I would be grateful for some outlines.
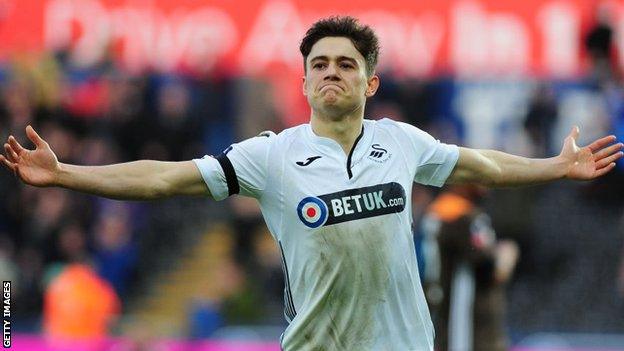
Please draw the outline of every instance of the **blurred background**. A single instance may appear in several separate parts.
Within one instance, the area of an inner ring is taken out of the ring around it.
[[[318,18],[338,14],[355,15],[378,32],[382,47],[379,69],[381,88],[367,106],[366,118],[389,117],[415,125],[444,142],[478,148],[493,148],[529,157],[555,156],[574,123],[581,127],[580,144],[610,133],[624,141],[624,1],[559,0],[543,1],[472,0],[427,2],[359,1],[356,5],[331,1],[253,0],[239,1],[217,0],[0,0],[0,140],[12,134],[31,148],[24,135],[25,125],[32,124],[64,163],[96,165],[140,159],[186,160],[219,153],[232,143],[270,129],[276,131],[308,121],[310,111],[301,93],[302,59],[297,47],[306,29]],[[279,254],[253,200],[236,197],[219,203],[197,198],[149,202],[118,202],[52,188],[38,189],[20,184],[9,171],[0,172],[0,277],[13,282],[11,315],[14,349],[173,350],[279,350],[278,339],[285,326],[282,309],[283,278]],[[515,350],[624,350],[624,162],[607,176],[592,183],[561,182],[525,188],[490,191],[479,204],[490,215],[497,237],[516,241],[520,253],[514,275],[506,286],[507,313],[504,326]],[[419,241],[421,219],[440,190],[416,185],[413,196],[414,237]]]

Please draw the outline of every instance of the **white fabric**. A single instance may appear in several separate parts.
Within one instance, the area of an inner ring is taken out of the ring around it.
[[[473,310],[476,291],[476,286],[474,274],[472,267],[467,263],[463,263],[458,266],[454,272],[451,284],[449,327],[449,333],[448,338],[450,351],[472,351],[473,339]]]
[[[419,279],[411,227],[411,192],[413,182],[442,186],[458,160],[458,147],[441,143],[426,133],[408,124],[383,119],[379,121],[364,120],[363,134],[354,147],[351,158],[351,179],[347,168],[348,156],[334,140],[314,135],[309,123],[288,129],[277,135],[255,137],[233,145],[227,156],[234,168],[243,195],[258,198],[266,224],[282,249],[287,282],[285,294],[287,319],[290,323],[282,337],[283,350],[433,350],[433,327]],[[228,193],[225,173],[216,159],[206,157],[194,160],[215,199],[223,199]]]

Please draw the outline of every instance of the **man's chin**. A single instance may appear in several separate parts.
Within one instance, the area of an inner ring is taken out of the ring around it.
[[[328,96],[324,97],[322,101],[323,105],[328,106],[334,106],[338,104],[339,100],[336,96],[330,97],[326,97]]]
[[[316,106],[319,112],[321,112],[326,115],[330,115],[341,116],[349,111],[353,110],[354,106],[352,106],[342,99],[338,95],[332,96],[326,95],[312,103],[311,101],[311,106]]]
[[[338,103],[338,101],[334,102],[336,103],[327,102],[322,104],[322,110],[325,112],[323,113],[330,116],[339,117],[344,116],[350,109],[346,106],[343,104]]]
[[[339,97],[338,93],[333,89],[327,89],[322,96],[323,101],[326,103],[336,103]]]

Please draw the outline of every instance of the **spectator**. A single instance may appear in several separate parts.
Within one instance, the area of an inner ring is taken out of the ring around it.
[[[552,131],[558,116],[558,109],[553,90],[547,83],[539,83],[535,90],[530,101],[528,111],[524,121],[524,127],[528,134],[533,144],[535,157],[546,157],[554,153],[551,149],[552,141]]]
[[[606,3],[601,3],[598,7],[596,13],[596,22],[585,38],[585,48],[589,54],[592,66],[592,77],[599,82],[605,82],[610,81],[613,77],[614,70],[612,61],[613,57],[612,43],[613,39],[612,18],[612,10],[610,5]]]
[[[455,186],[438,197],[431,205],[424,223],[428,227],[425,231],[426,239],[424,256],[426,260],[425,277],[425,287],[436,330],[436,349],[457,351],[482,350],[506,350],[508,346],[505,333],[504,315],[505,307],[504,286],[511,276],[518,256],[518,248],[514,242],[507,240],[497,240],[488,215],[481,210],[478,203],[485,193],[485,189],[471,185],[466,186]]]
[[[50,282],[45,293],[44,316],[44,329],[47,336],[54,340],[81,339],[98,339],[108,335],[108,331],[120,311],[120,304],[117,296],[111,286],[105,281],[98,277],[94,270],[87,265],[79,264],[70,264],[63,269],[61,273]]]
[[[130,215],[131,211],[128,205],[119,202],[105,201],[107,205],[96,221],[94,232],[95,249],[94,257],[99,275],[109,282],[120,296],[124,296],[126,292],[128,282],[133,273],[137,258],[137,249],[133,239],[132,224],[130,221]]]

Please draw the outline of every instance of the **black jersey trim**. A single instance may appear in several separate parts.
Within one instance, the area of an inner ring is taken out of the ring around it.
[[[284,297],[285,301],[285,308],[284,313],[286,318],[289,323],[294,319],[296,315],[296,311],[293,300],[290,286],[288,270],[281,241],[278,241],[282,263],[283,272],[285,277]]]
[[[364,126],[362,126],[361,132],[354,142],[353,146],[350,151],[347,160],[347,171],[348,177],[350,180],[353,176],[351,169],[351,164],[352,156],[356,147],[357,144],[363,136],[364,130]]]
[[[228,196],[240,193],[240,189],[236,173],[233,166],[231,162],[224,152],[216,157],[216,161],[217,160],[221,166],[224,172],[228,189]]]

